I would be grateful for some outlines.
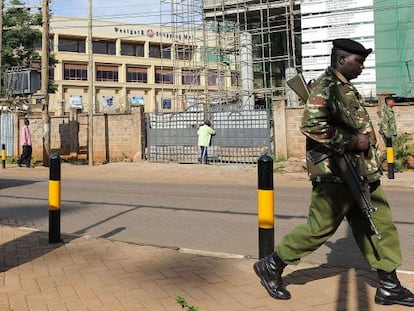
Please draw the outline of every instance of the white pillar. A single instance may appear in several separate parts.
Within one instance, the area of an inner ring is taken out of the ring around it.
[[[240,34],[240,51],[241,69],[240,73],[241,93],[242,105],[247,108],[248,107],[252,109],[254,108],[254,86],[253,63],[253,59],[252,36],[250,33],[244,32]]]
[[[287,106],[290,107],[299,107],[299,98],[297,94],[286,84],[286,92]],[[285,77],[286,81],[290,80],[292,78],[297,74],[297,70],[294,68],[290,68],[292,67],[285,69]]]

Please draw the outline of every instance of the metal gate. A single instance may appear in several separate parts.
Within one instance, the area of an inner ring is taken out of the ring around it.
[[[14,113],[6,112],[1,112],[0,117],[1,115],[0,122],[0,137],[1,145],[5,144],[6,152],[6,156],[8,157],[13,156],[14,150],[14,123],[15,115]]]
[[[207,119],[211,120],[216,133],[213,137],[211,146],[208,150],[208,157],[210,162],[229,163],[256,163],[259,156],[265,152],[272,155],[273,125],[271,111],[266,109],[242,109],[232,106],[223,105],[211,106],[207,109],[200,105],[195,105],[182,112],[166,113],[147,113],[146,118],[146,156],[149,161],[160,162],[199,163],[199,148],[197,144],[197,129]]]

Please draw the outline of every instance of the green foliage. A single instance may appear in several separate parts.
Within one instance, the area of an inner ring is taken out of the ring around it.
[[[414,147],[412,147],[413,144],[411,143],[412,139],[412,135],[408,133],[402,133],[397,136],[394,141],[394,148],[395,158],[398,159],[405,159],[409,153],[409,149],[411,151]]]
[[[36,166],[38,164],[38,160],[36,158],[32,158],[30,162],[32,166]]]
[[[407,150],[406,150],[408,155],[414,155],[414,143],[412,144],[411,144],[407,146]]]
[[[20,8],[14,8],[11,5],[3,14],[3,41],[2,70],[5,71],[14,66],[19,66],[28,67],[31,61],[35,60],[40,58],[39,54],[35,49],[35,43],[41,41],[41,32],[40,30],[42,19],[41,13],[32,14],[30,11]],[[18,0],[13,0],[9,3],[12,5],[20,5],[25,4]]]
[[[181,309],[186,309],[188,311],[199,311],[198,307],[194,306],[190,306],[187,302],[185,298],[181,296],[176,296],[176,302],[183,308]]]
[[[42,39],[42,34],[41,30],[42,24],[42,12],[38,12],[34,13],[24,8],[14,8],[13,5],[24,5],[24,2],[17,0],[10,0],[10,6],[3,13],[2,55],[2,61],[1,65],[2,77],[7,71],[13,67],[19,67],[28,68],[33,67],[33,64],[41,64],[41,59],[39,51]],[[48,89],[49,93],[53,93],[57,90],[52,79],[48,84]],[[49,58],[49,65],[52,66],[58,62],[52,53]]]
[[[282,156],[275,156],[273,160],[275,163],[281,162],[285,162],[287,159],[286,157]]]
[[[394,163],[397,169],[401,170],[405,167],[407,163],[406,163],[408,155],[413,155],[414,153],[414,144],[412,141],[412,135],[408,133],[403,133],[398,135],[395,139],[393,143],[394,154],[395,156]]]
[[[12,164],[16,164],[19,158],[19,157],[15,155],[11,157],[7,157],[6,159],[6,163]]]

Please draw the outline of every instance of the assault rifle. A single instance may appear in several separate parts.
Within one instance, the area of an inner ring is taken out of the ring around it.
[[[368,222],[372,231],[378,239],[382,239],[382,236],[377,229],[372,219],[372,212],[376,211],[376,208],[372,206],[371,202],[369,185],[365,177],[362,177],[358,175],[348,153],[342,154],[344,155],[334,154],[332,155],[340,171],[341,177],[343,181],[350,191]],[[306,102],[309,96],[309,89],[301,73],[286,82],[292,90],[296,93]],[[328,152],[323,156],[326,156]]]
[[[349,154],[346,153],[342,155],[333,155],[334,159],[340,171],[341,177],[343,181],[351,192],[362,212],[368,221],[372,231],[379,240],[382,239],[382,235],[379,232],[374,223],[372,219],[372,212],[377,210],[371,203],[370,192],[370,188],[366,178],[361,179],[356,172],[356,170],[350,158],[349,159]]]

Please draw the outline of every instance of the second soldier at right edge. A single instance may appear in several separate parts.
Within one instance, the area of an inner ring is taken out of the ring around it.
[[[331,54],[331,64],[312,86],[305,106],[300,130],[306,137],[307,168],[312,184],[312,193],[307,220],[284,236],[275,247],[273,253],[261,259],[254,264],[254,270],[270,296],[276,299],[291,299],[291,294],[283,285],[282,273],[287,264],[298,264],[301,259],[317,249],[331,238],[346,217],[351,228],[353,236],[360,250],[370,267],[377,272],[378,284],[375,296],[375,303],[383,305],[397,304],[414,307],[414,295],[410,290],[402,286],[397,276],[396,270],[402,263],[399,235],[392,216],[392,211],[380,182],[381,173],[376,139],[373,126],[361,95],[350,81],[358,77],[364,68],[364,61],[372,51],[356,41],[348,39],[335,39]],[[372,219],[383,238],[376,237],[355,198],[342,179],[343,174],[335,160],[345,154],[353,162],[353,166],[358,176],[363,176],[369,186],[371,204],[375,209],[372,213]]]

